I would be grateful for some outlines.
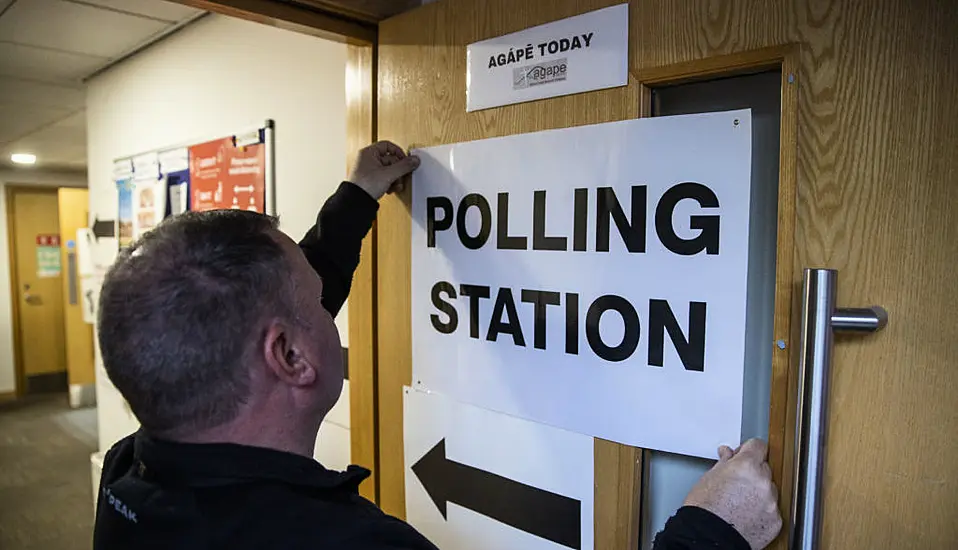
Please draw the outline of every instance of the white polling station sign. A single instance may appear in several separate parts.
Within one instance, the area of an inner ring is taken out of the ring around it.
[[[499,106],[626,85],[628,76],[628,4],[620,4],[502,36],[467,45],[467,112]]]
[[[594,442],[592,438],[456,402],[442,395],[404,388],[404,430],[406,519],[440,548],[464,550],[513,549],[534,550],[592,550],[594,546]]]
[[[751,111],[742,111],[643,119],[526,134],[422,149],[412,188],[412,290],[413,379],[419,386],[467,403],[580,433],[631,445],[711,458],[719,444],[735,444],[741,437],[750,189]]]

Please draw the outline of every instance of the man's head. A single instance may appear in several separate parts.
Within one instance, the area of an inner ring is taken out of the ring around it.
[[[169,219],[124,251],[108,273],[100,295],[98,337],[106,371],[147,431],[173,438],[192,438],[196,434],[232,424],[231,432],[243,431],[246,417],[256,424],[271,418],[281,419],[284,429],[303,434],[316,429],[341,392],[343,367],[338,334],[331,317],[321,304],[322,283],[293,241],[277,230],[275,218],[238,210],[181,214]]]

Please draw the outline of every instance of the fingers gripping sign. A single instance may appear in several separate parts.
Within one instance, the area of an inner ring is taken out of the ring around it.
[[[413,155],[408,155],[397,145],[388,141],[380,141],[363,148],[357,155],[350,172],[349,181],[366,191],[372,197],[377,200],[387,193],[400,192],[404,189],[403,178],[419,167],[419,158]]]
[[[686,498],[685,505],[698,507],[710,511],[730,524],[747,540],[751,547],[757,549],[764,548],[775,539],[782,527],[782,519],[778,509],[778,492],[772,481],[770,467],[766,461],[767,445],[760,439],[751,439],[734,450],[725,445],[718,448],[719,462],[703,476]]]

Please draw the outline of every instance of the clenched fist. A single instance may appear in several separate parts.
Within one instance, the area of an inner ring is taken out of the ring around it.
[[[699,507],[711,512],[733,526],[754,549],[762,549],[772,542],[781,530],[783,522],[777,506],[777,490],[771,479],[771,470],[766,461],[767,445],[759,439],[751,439],[734,451],[725,445],[719,448],[719,462],[701,478],[686,498],[685,505]]]
[[[363,189],[373,198],[377,200],[389,192],[402,191],[402,184],[399,180],[413,171],[419,166],[419,157],[406,154],[401,148],[389,141],[380,141],[364,148],[358,153],[350,173],[348,181]]]

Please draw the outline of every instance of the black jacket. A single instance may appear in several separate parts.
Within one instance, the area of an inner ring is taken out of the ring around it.
[[[305,550],[435,550],[435,546],[409,525],[385,514],[358,494],[358,486],[370,473],[354,465],[345,472],[332,472],[310,458],[274,450],[230,444],[186,444],[157,440],[140,431],[121,440],[107,453],[101,478],[94,536],[94,550],[158,549]],[[345,182],[321,209],[316,223],[299,245],[324,282],[324,305],[334,316],[344,304],[358,262],[361,242],[371,226],[379,205],[361,189]],[[748,545],[730,525],[705,510],[687,507],[678,511],[655,541],[655,549],[748,549]]]

